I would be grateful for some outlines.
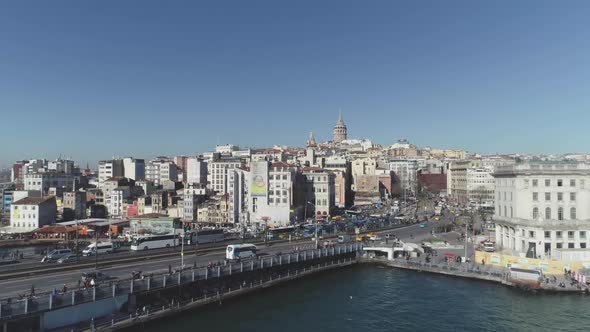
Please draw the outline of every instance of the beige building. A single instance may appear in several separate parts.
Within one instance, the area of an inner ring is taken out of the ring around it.
[[[358,181],[357,177],[363,175],[375,175],[376,173],[377,162],[374,159],[368,158],[355,159],[357,160],[352,161],[351,170],[353,180],[352,189],[354,191],[356,191],[356,182]]]

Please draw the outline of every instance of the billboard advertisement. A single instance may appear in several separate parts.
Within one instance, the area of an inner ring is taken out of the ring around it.
[[[250,192],[252,197],[259,197],[267,195],[268,185],[268,161],[259,161],[251,163],[251,168],[250,172],[251,180]]]

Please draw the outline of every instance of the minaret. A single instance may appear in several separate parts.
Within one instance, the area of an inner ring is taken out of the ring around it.
[[[338,119],[333,131],[333,139],[334,143],[340,143],[345,140],[347,139],[347,128],[343,121],[341,111],[340,111]]]

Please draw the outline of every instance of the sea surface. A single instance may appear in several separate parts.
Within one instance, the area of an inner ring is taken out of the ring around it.
[[[484,282],[390,268],[364,265],[329,271],[235,299],[223,302],[159,321],[135,327],[134,331],[255,331],[260,332],[365,331],[590,331],[590,297],[582,295],[535,294]]]

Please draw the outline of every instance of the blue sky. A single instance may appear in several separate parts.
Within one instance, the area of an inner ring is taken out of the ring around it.
[[[386,145],[404,137],[419,145],[466,149],[483,153],[529,152],[534,153],[589,152],[590,56],[590,4],[586,1],[323,1],[140,1],[8,1],[0,3],[0,105],[2,126],[0,164],[36,156],[54,158],[60,154],[85,162],[121,155],[148,157],[161,154],[193,154],[211,149],[217,143],[238,143],[245,146],[303,145],[311,130],[319,140],[329,139],[340,108],[352,137],[365,137]]]

